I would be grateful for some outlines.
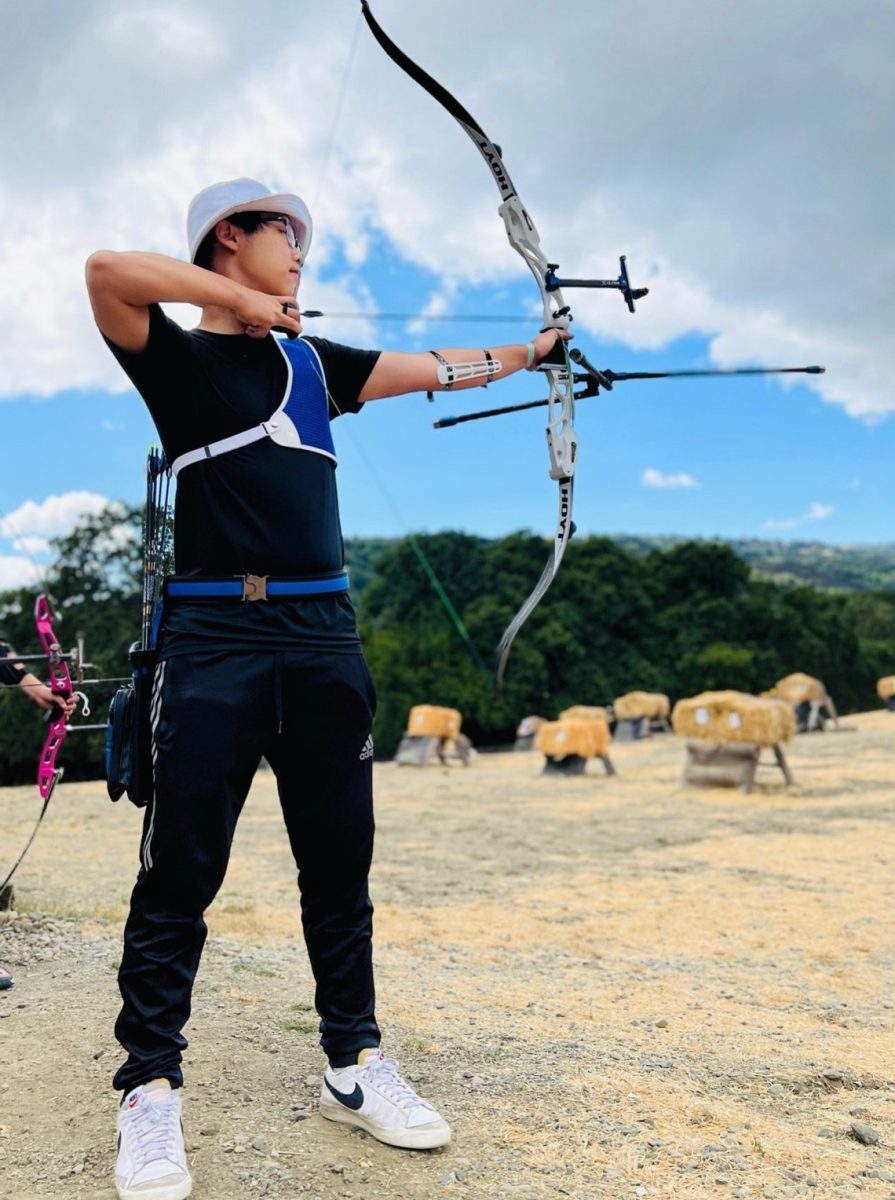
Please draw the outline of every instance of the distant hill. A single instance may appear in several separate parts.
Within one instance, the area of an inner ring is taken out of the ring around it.
[[[631,552],[645,555],[654,549],[665,550],[685,542],[723,541],[740,557],[749,563],[756,575],[784,584],[809,584],[826,590],[855,591],[895,590],[895,544],[836,546],[818,542],[753,539],[698,539],[672,535],[651,537],[612,535],[612,540]],[[355,594],[362,590],[375,574],[375,563],[380,554],[397,539],[381,538],[359,538],[345,540],[345,554]]]
[[[696,539],[673,536],[647,538],[630,535],[618,535],[612,539],[633,552],[645,554],[654,549],[666,549],[686,541],[724,541],[744,560],[749,563],[756,575],[789,584],[808,584],[828,590],[849,591],[895,590],[895,544],[836,546],[818,542],[753,539]]]
[[[345,538],[344,543],[344,555],[351,582],[351,589],[355,596],[375,577],[375,564],[381,553],[399,539],[389,538]]]

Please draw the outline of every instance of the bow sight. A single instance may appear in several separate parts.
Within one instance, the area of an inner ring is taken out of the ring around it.
[[[640,288],[632,289],[627,271],[625,254],[619,257],[620,273],[617,279],[583,279],[559,278],[556,274],[559,264],[549,263],[545,275],[545,289],[550,294],[562,288],[584,288],[615,289],[620,291],[630,312],[635,313],[635,301],[644,298],[649,292],[649,288]],[[562,315],[569,310],[567,308],[557,315]]]

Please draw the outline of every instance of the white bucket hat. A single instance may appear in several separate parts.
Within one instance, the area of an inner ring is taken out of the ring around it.
[[[295,194],[274,194],[262,184],[250,178],[242,178],[213,184],[199,192],[190,202],[187,218],[187,236],[191,263],[194,259],[202,242],[218,221],[238,212],[269,211],[286,215],[293,225],[302,253],[302,260],[306,260],[312,237],[312,218],[303,200]]]

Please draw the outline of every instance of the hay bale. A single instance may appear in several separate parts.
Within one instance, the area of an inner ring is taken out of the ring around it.
[[[761,698],[772,704],[776,704],[779,708],[784,725],[788,729],[792,723],[795,728],[795,716],[793,706],[787,701],[776,695],[772,695]],[[789,740],[788,737],[779,739],[780,741]]]
[[[880,698],[884,700],[888,700],[895,697],[895,675],[880,678],[877,683],[877,692]]]
[[[443,738],[455,737],[460,731],[462,723],[462,714],[457,710],[429,705],[419,705],[411,708],[408,718],[406,734],[417,736],[431,736]]]
[[[533,749],[537,732],[546,723],[546,719],[537,715],[530,715],[522,719],[517,727],[514,751],[526,752]]]
[[[667,695],[642,691],[633,691],[615,699],[613,703],[613,710],[617,720],[635,720],[643,717],[651,719],[667,718],[670,713],[670,703]]]
[[[793,705],[797,705],[805,701],[813,701],[826,702],[828,698],[826,688],[820,680],[800,672],[795,672],[776,682],[774,691],[775,695]]]
[[[536,748],[547,756],[555,758],[570,755],[577,755],[585,759],[593,757],[603,757],[607,754],[609,743],[609,734],[608,723],[604,720],[585,720],[564,719],[554,722],[546,722],[537,733]]]
[[[546,719],[537,715],[529,715],[522,719],[516,729],[516,738],[522,738],[533,737],[546,722]]]
[[[739,742],[754,743],[760,746],[772,746],[791,739],[795,732],[795,722],[791,705],[774,698],[763,699],[735,691],[704,692],[695,697],[677,701],[672,714],[672,725],[677,734],[718,743]]]
[[[596,720],[608,723],[608,715],[605,707],[597,706],[593,706],[575,705],[559,713],[558,721],[569,720]]]

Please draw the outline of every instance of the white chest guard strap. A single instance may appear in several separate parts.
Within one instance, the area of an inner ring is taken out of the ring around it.
[[[287,379],[281,403],[268,419],[248,429],[185,453],[173,461],[172,470],[175,476],[186,466],[225,454],[265,438],[285,447],[322,454],[335,461],[335,451],[329,427],[328,397],[321,364],[314,347],[300,339],[289,343],[274,339],[287,367]]]

